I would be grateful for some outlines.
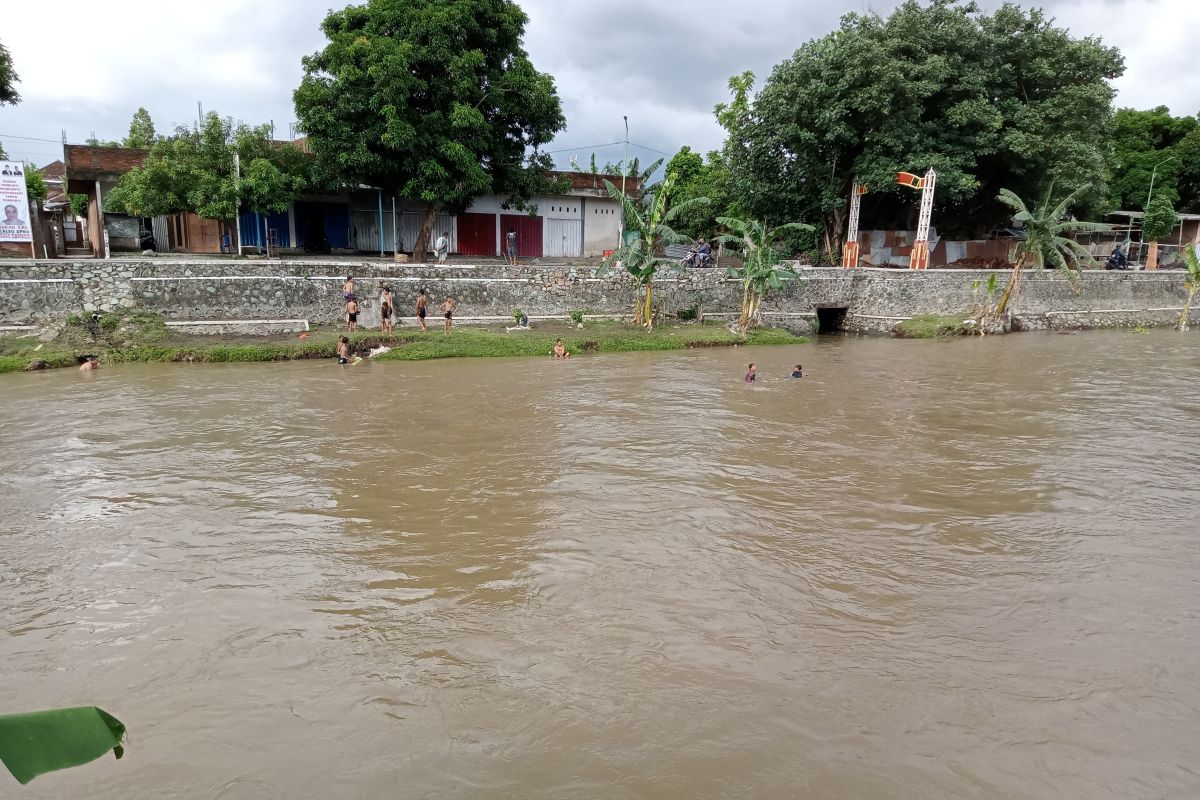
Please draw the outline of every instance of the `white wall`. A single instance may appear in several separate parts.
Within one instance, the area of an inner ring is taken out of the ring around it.
[[[546,219],[581,220],[583,230],[582,256],[600,256],[604,250],[617,248],[620,224],[620,207],[616,200],[607,197],[577,196],[536,196],[531,201],[538,206],[538,215]],[[502,209],[503,196],[484,196],[476,200],[469,209],[470,213],[519,214],[524,212],[513,209]],[[554,251],[549,241],[543,241],[543,251],[549,253]],[[500,252],[502,232],[498,226],[497,252]],[[550,235],[551,226],[543,223],[544,237]]]
[[[621,218],[619,202],[611,198],[597,198],[589,197],[585,199],[583,224],[584,232],[583,256],[599,256],[606,250],[615,249],[618,245]]]

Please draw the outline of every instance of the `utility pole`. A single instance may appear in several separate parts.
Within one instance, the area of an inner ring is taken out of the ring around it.
[[[242,249],[240,217],[240,200],[237,209],[235,212],[236,234],[237,241],[236,245],[238,257],[242,256]],[[233,156],[235,172],[235,196],[239,194],[240,190],[240,155],[235,152]]]
[[[622,181],[621,190],[623,200],[626,196],[626,176],[628,172],[628,156],[629,136],[628,115],[623,116],[625,126],[624,157],[622,163]],[[620,211],[621,217],[619,225],[619,236],[618,249],[624,245],[624,206],[622,203]]]
[[[1147,199],[1144,211],[1148,211],[1153,194],[1153,190],[1156,177],[1157,169],[1164,164],[1175,159],[1173,156],[1168,156],[1153,167],[1151,180]]]

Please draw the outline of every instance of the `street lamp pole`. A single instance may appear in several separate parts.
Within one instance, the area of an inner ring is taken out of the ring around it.
[[[1155,165],[1152,171],[1152,177],[1149,188],[1148,196],[1144,212],[1148,211],[1151,200],[1152,200],[1154,184],[1155,182],[1157,169],[1168,162],[1174,160],[1174,156],[1169,156]]]
[[[623,116],[625,126],[624,157],[622,163],[622,178],[621,191],[623,200],[626,196],[626,176],[628,172],[628,154],[629,138],[628,115]],[[619,236],[618,249],[624,245],[624,205],[622,204],[620,211],[621,217],[619,225]]]

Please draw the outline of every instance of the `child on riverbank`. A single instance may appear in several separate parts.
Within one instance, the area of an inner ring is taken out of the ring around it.
[[[381,329],[383,333],[391,333],[393,329],[392,317],[393,313],[390,303],[383,301],[380,309],[381,319]]]
[[[553,354],[554,359],[557,360],[569,359],[571,354],[565,348],[563,340],[559,338],[554,345]]]
[[[422,332],[427,331],[426,320],[428,300],[425,289],[419,289],[416,308],[420,329]]]
[[[444,314],[445,333],[446,337],[451,335],[453,314],[456,308],[456,302],[453,297],[447,297],[441,307]]]
[[[347,315],[347,332],[353,332],[357,330],[357,318],[360,308],[355,298],[352,294],[347,301],[345,307]]]

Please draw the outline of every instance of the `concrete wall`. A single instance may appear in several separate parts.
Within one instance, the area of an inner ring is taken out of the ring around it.
[[[399,265],[337,261],[113,260],[0,263],[0,325],[39,323],[71,314],[133,309],[162,314],[172,321],[229,320],[308,320],[317,325],[342,318],[341,286],[347,273],[354,274],[363,309],[362,321],[377,327],[379,288],[386,284],[393,286],[401,316],[411,316],[418,289],[426,288],[434,306],[449,294],[460,302],[460,318],[507,318],[516,307],[535,317],[582,309],[599,314],[628,314],[637,289],[623,272],[597,279],[592,268]],[[972,284],[995,273],[1001,286],[1009,273],[983,271],[802,268],[799,279],[768,298],[763,307],[772,323],[808,331],[820,308],[846,308],[846,330],[884,333],[902,319],[925,313],[960,314],[973,306]],[[1173,324],[1186,294],[1182,272],[1119,273],[1089,272],[1075,292],[1064,277],[1052,271],[1029,271],[1014,309],[1018,328],[1066,328]],[[668,272],[655,281],[656,304],[667,315],[699,303],[707,315],[736,313],[742,288],[719,270],[693,270],[686,273]]]

